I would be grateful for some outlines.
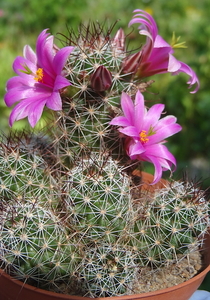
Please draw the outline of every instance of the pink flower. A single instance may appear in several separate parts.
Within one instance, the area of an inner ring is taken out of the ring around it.
[[[155,168],[155,172],[153,184],[157,183],[161,178],[163,170],[171,170],[172,165],[176,166],[176,161],[174,157],[163,144],[165,139],[166,138],[178,132],[182,129],[180,125],[176,123],[176,118],[173,116],[167,116],[161,119],[160,118],[165,106],[162,104],[154,104],[148,111],[145,107],[143,95],[138,91],[135,98],[135,104],[127,93],[123,93],[121,97],[121,104],[124,116],[116,116],[109,124],[120,126],[119,131],[127,137],[126,139],[125,146],[128,156],[132,159],[136,159],[153,163]]]
[[[44,107],[45,106],[55,111],[63,109],[60,94],[60,90],[70,85],[70,83],[63,75],[63,69],[67,59],[74,47],[65,47],[55,52],[53,41],[54,37],[47,32],[45,28],[38,37],[36,45],[36,55],[30,46],[26,45],[23,52],[24,57],[17,57],[13,64],[13,68],[18,76],[16,76],[8,80],[7,85],[7,92],[4,99],[7,106],[10,106],[17,102],[19,102],[12,111],[9,121],[10,126],[13,126],[14,121],[22,119],[28,116],[28,119],[31,126],[34,127],[40,118],[42,114]]]
[[[141,51],[141,58],[139,66],[136,74],[141,78],[147,77],[156,74],[161,73],[165,73],[169,72],[173,75],[183,72],[190,76],[190,78],[187,83],[188,83],[190,88],[196,83],[196,89],[190,93],[195,93],[199,88],[200,84],[198,79],[194,71],[186,64],[178,60],[172,55],[174,51],[172,47],[158,34],[158,30],[157,26],[153,17],[146,12],[138,9],[133,11],[135,14],[129,24],[129,27],[135,23],[140,23],[139,29],[140,29],[139,33],[146,36],[147,38],[146,42]]]

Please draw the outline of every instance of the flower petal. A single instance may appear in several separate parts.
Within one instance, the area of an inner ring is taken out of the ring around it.
[[[144,98],[140,91],[138,90],[136,94],[135,101],[134,118],[134,125],[136,128],[139,134],[142,129],[143,120],[144,120],[145,111]]]
[[[14,122],[24,118],[27,116],[28,116],[29,122],[32,127],[34,127],[39,119],[42,113],[44,105],[45,105],[45,99],[39,99],[35,98],[31,97],[33,98],[23,100],[14,107],[10,116],[9,122],[10,126],[12,126]]]
[[[41,117],[46,101],[46,99],[44,98],[36,102],[34,102],[31,106],[30,104],[28,115],[29,124],[33,127],[35,126]]]
[[[75,48],[71,46],[67,46],[69,47],[65,47],[59,50],[55,56],[53,60],[53,66],[56,74],[61,74],[62,71],[68,57],[73,50]]]
[[[60,75],[57,75],[55,79],[54,84],[53,90],[56,91],[57,91],[70,85],[72,84],[67,79]]]
[[[37,58],[35,53],[29,45],[26,45],[23,50],[23,54],[26,59],[27,60],[31,62],[32,64],[36,65],[37,63]]]
[[[113,118],[109,124],[112,125],[122,126],[123,127],[130,126],[130,121],[129,123],[128,119],[123,116],[121,116]]]
[[[130,158],[133,159],[131,158],[137,155],[140,155],[145,152],[145,147],[144,149],[143,145],[139,142],[131,144],[130,144],[129,148],[129,152],[128,150]]]
[[[46,104],[46,105],[48,108],[53,110],[56,111],[62,110],[62,103],[61,99],[60,94],[59,92],[53,92],[49,98],[47,99]]]
[[[123,92],[121,98],[121,103],[122,109],[124,113],[125,116],[130,123],[130,125],[134,125],[134,104],[132,100],[129,95]]]
[[[171,170],[171,165],[172,165],[176,166],[176,162],[175,158],[168,150],[164,145],[155,145],[151,146],[143,153],[141,155],[142,160],[149,161],[154,164],[155,169],[154,180],[152,184],[154,184],[158,182],[161,179],[163,170]]]
[[[22,77],[28,78],[27,77],[30,75],[25,73],[28,71],[28,70],[35,74],[37,70],[36,64],[35,66],[31,61],[30,61],[23,57],[18,56],[14,61],[13,65],[13,69],[15,72],[17,74]]]
[[[179,70],[176,72],[172,74],[175,75],[179,73],[180,72],[186,73],[186,74],[190,76],[190,78],[187,83],[189,84],[189,88],[190,88],[194,85],[196,85],[195,89],[189,93],[196,93],[200,87],[200,83],[196,74],[188,65],[182,62],[180,62],[181,66]]]
[[[122,129],[120,127],[119,131],[124,134],[128,136],[133,137],[139,138],[139,132],[135,126],[128,126]]]
[[[180,69],[181,65],[180,61],[177,60],[173,55],[169,54],[168,70],[168,72],[172,72],[170,73],[176,72]]]
[[[148,111],[146,115],[145,113],[144,122],[144,130],[146,130],[148,132],[151,126],[154,127],[155,127],[165,107],[165,105],[161,104],[154,104]]]
[[[149,136],[149,140],[147,144],[147,145],[151,145],[154,144],[159,143],[165,139],[177,133],[182,130],[182,128],[179,124],[175,123],[176,124],[171,124],[167,126],[165,126],[161,128],[153,135]]]

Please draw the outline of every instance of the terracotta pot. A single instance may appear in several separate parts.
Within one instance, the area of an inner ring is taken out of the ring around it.
[[[131,174],[142,177],[141,178],[142,184],[141,188],[144,190],[150,190],[148,191],[152,192],[157,188],[164,188],[167,183],[167,180],[163,179],[162,179],[157,183],[153,185],[151,185],[149,184],[153,181],[153,177],[154,178],[152,174],[148,173],[141,171],[143,172],[137,171],[135,171]]]
[[[185,282],[172,287],[152,292],[127,296],[123,296],[104,298],[99,298],[97,299],[122,300],[132,300],[136,299],[145,300],[188,300],[193,293],[195,292],[202,282],[206,275],[210,270],[210,235],[208,235],[204,247],[204,257],[205,261],[204,261],[206,268],[199,274],[189,280]],[[71,296],[59,294],[39,289],[19,281],[12,278],[8,275],[4,273],[4,271],[0,269],[0,299],[3,300],[61,300],[67,299],[70,300],[78,300],[93,299],[91,298],[87,298],[75,296]]]
[[[152,292],[146,293],[123,296],[104,298],[99,298],[97,299],[122,300],[132,300],[136,299],[145,300],[188,300],[192,294],[196,291],[202,282],[206,275],[210,270],[210,235],[207,235],[203,249],[204,255],[204,261],[203,261],[205,269],[200,273],[194,277],[189,280],[185,282],[172,287]],[[0,269],[0,299],[4,300],[62,300],[66,299],[71,300],[83,300],[92,299],[94,298],[89,298],[59,294],[52,292],[47,291],[31,286],[20,281],[14,279],[10,276]],[[152,177],[148,174],[143,173],[142,176],[143,180],[145,183],[145,187],[148,187],[148,183],[152,181]],[[165,181],[161,181],[158,185],[158,187],[164,186]]]

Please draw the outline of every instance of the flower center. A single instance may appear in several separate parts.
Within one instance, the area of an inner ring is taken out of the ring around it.
[[[42,68],[38,68],[35,75],[34,80],[38,82],[42,82],[41,83],[43,82],[43,78],[44,74],[43,73],[43,69]]]
[[[140,140],[142,144],[144,144],[148,142],[149,140],[148,136],[145,130],[142,130],[139,134]]]

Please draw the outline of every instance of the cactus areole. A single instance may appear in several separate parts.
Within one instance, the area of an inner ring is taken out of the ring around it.
[[[127,49],[127,37],[121,28],[113,34],[114,26],[107,28],[97,23],[79,27],[78,35],[70,31],[68,36],[61,35],[62,48],[54,45],[54,37],[44,30],[38,35],[35,52],[28,45],[24,47],[23,57],[16,57],[13,66],[16,76],[8,80],[6,87],[5,102],[8,107],[14,105],[9,120],[10,126],[27,117],[33,130],[12,131],[6,136],[0,136],[0,259],[0,296],[4,299],[20,300],[37,299],[70,299],[116,297],[124,299],[154,299],[161,294],[167,299],[174,297],[175,290],[180,290],[177,299],[187,300],[196,289],[209,269],[209,258],[204,254],[209,242],[207,235],[209,224],[209,202],[204,191],[195,183],[184,180],[161,180],[163,172],[168,171],[172,174],[176,167],[176,159],[166,146],[166,139],[179,132],[181,128],[175,116],[168,116],[164,111],[166,105],[146,101],[153,81],[146,78],[155,74],[185,72],[189,77],[188,85],[195,86],[194,93],[199,89],[199,80],[191,68],[173,56],[173,48],[159,36],[156,23],[149,14],[137,9],[129,25],[140,24],[139,33],[146,36],[146,43],[137,51]],[[167,277],[167,290],[162,290],[164,282],[160,280],[160,274],[172,274],[181,268],[183,276]],[[154,166],[154,173],[148,180],[142,170],[144,161]],[[9,281],[13,282],[13,288],[8,288]],[[190,284],[192,291],[186,285],[186,279]]]

